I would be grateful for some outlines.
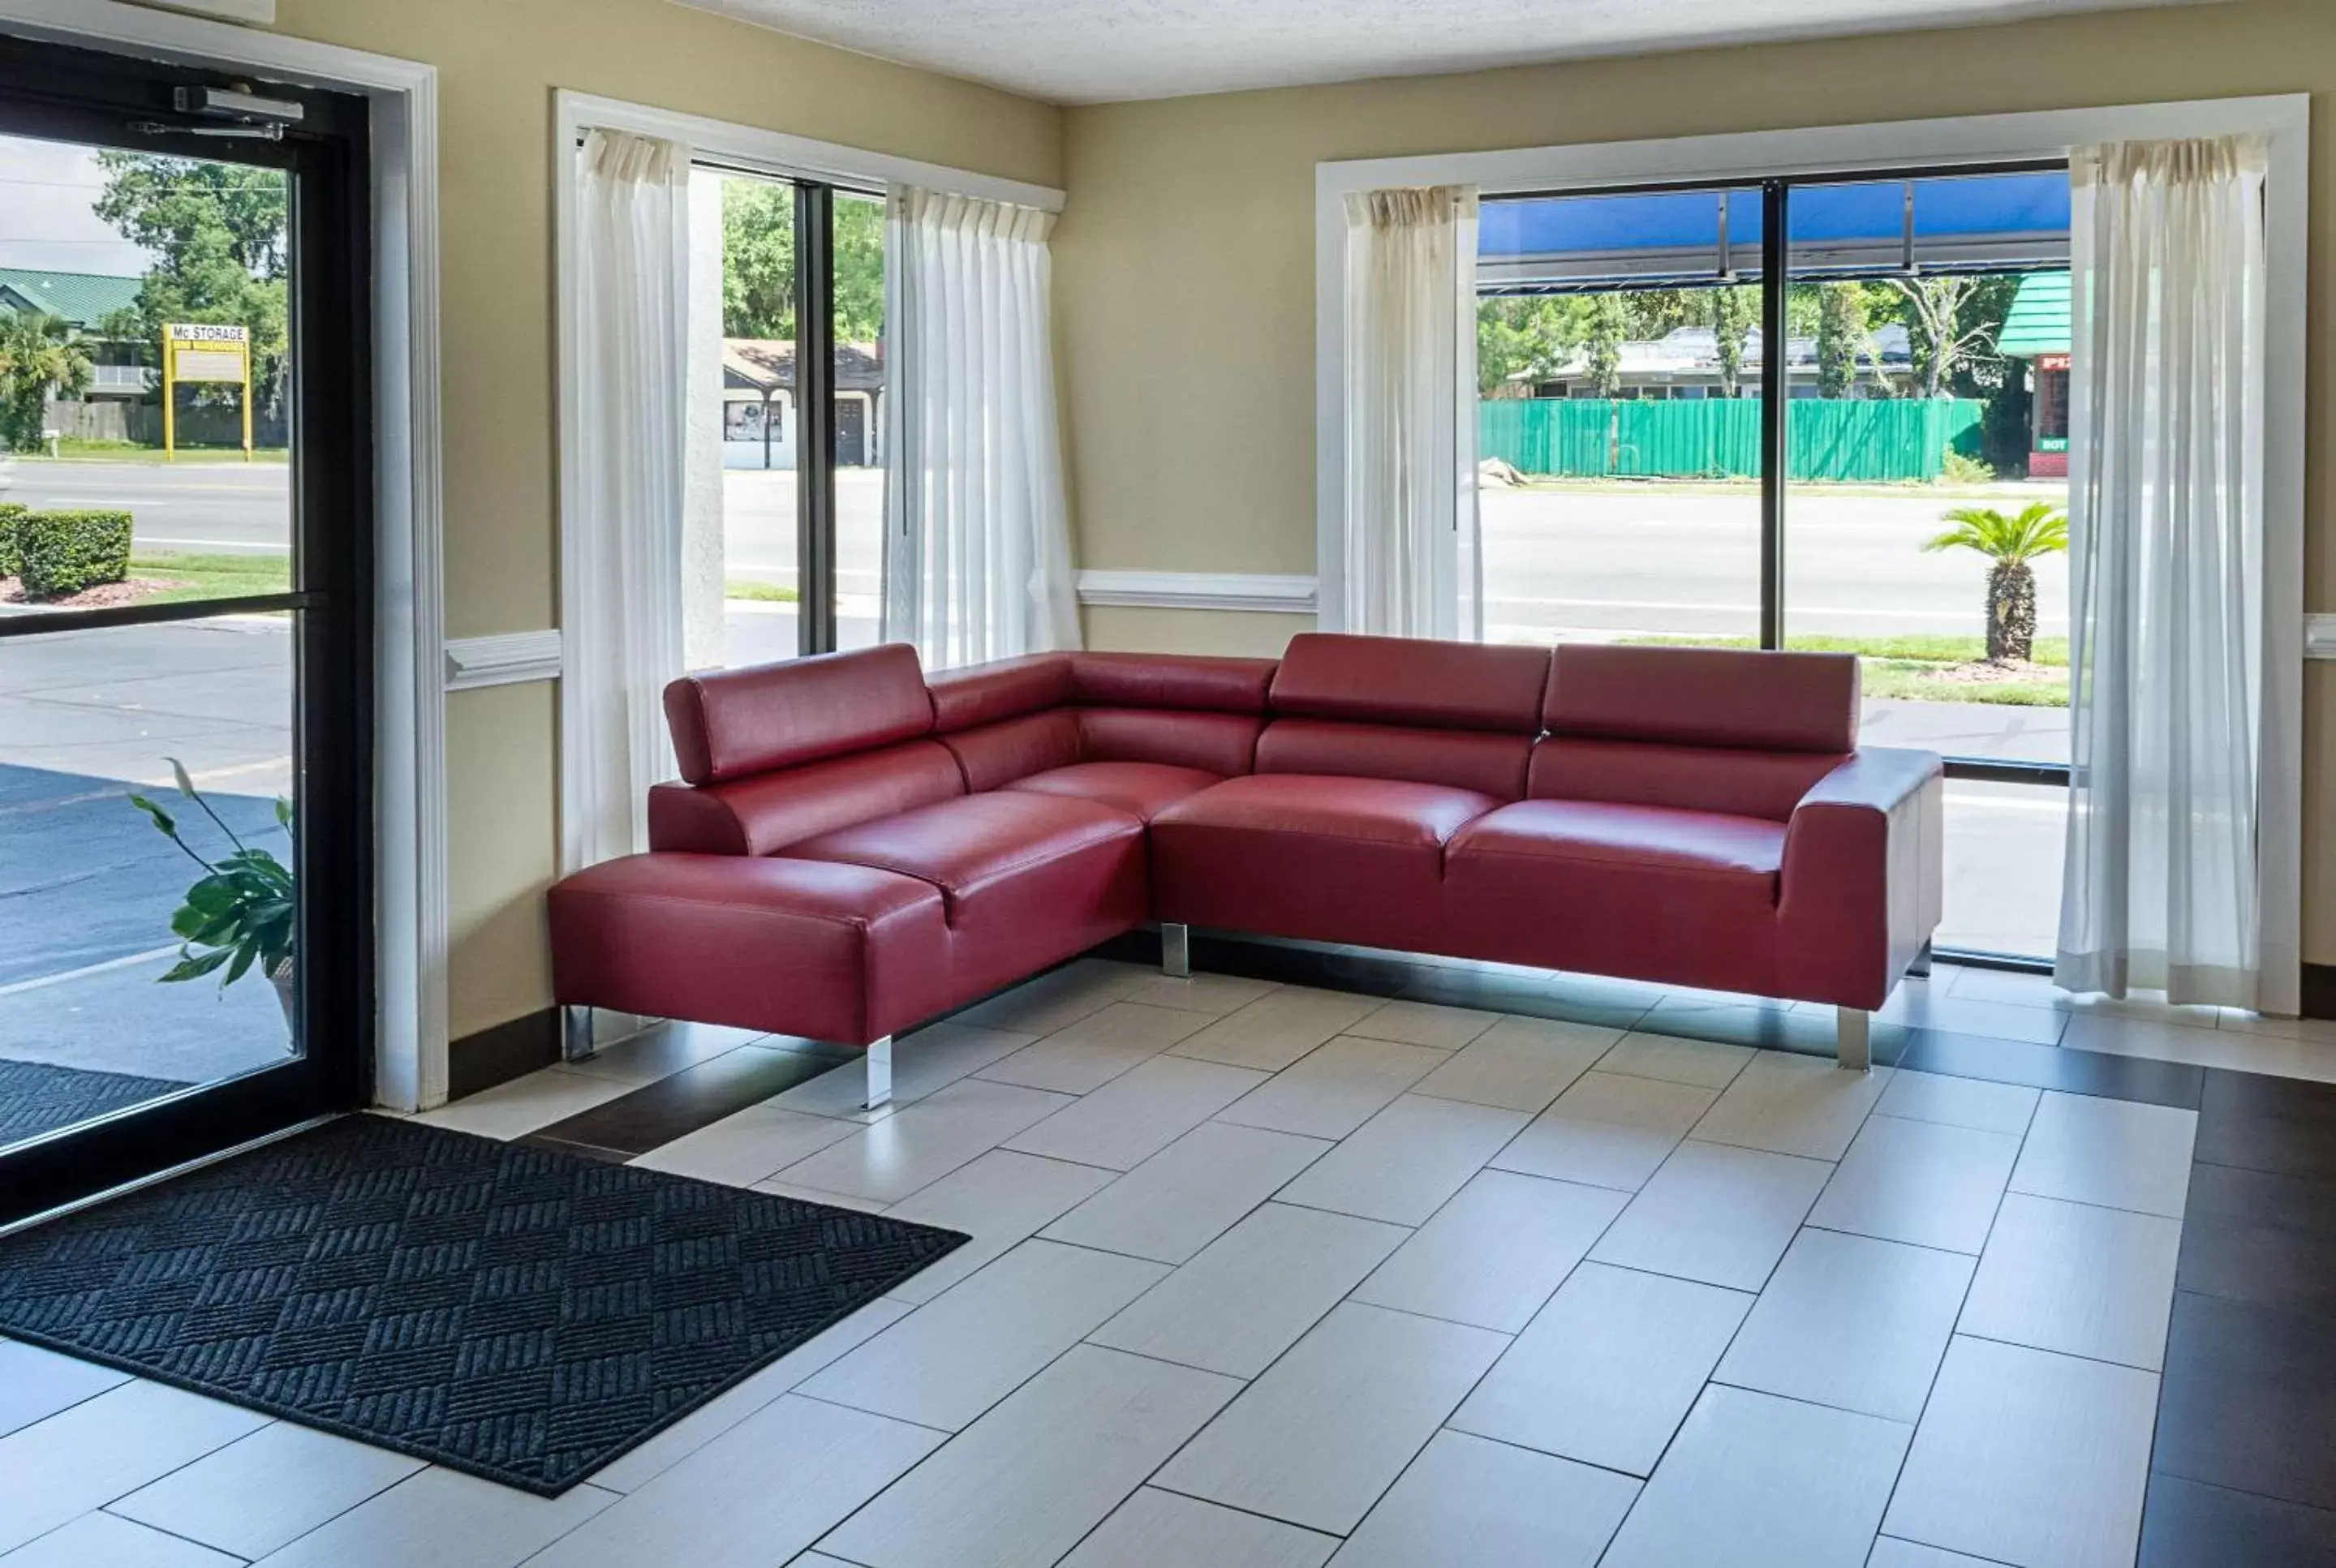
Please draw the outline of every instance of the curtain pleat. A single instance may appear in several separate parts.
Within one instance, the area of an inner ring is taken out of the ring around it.
[[[944,668],[1080,644],[1051,351],[1049,214],[1012,205],[900,186],[889,195],[889,335],[897,387],[891,403],[885,637],[914,643],[929,667]]]
[[[2263,442],[2264,403],[2264,145],[2256,138],[2086,147],[2073,158],[2071,445],[2072,785],[2056,982],[2073,991],[2166,990],[2171,1002],[2256,1007],[2261,976],[2257,832],[2263,687]]]
[[[574,396],[579,415],[569,554],[582,617],[563,628],[564,677],[571,687],[570,718],[582,731],[573,755],[582,760],[569,842],[582,865],[645,848],[647,791],[675,772],[661,703],[664,686],[683,671],[679,577],[686,445],[686,150],[667,141],[595,129],[581,148],[577,196]]]
[[[1476,191],[1468,186],[1358,191],[1347,197],[1344,625],[1348,632],[1474,640],[1482,636],[1481,580],[1475,455]]]

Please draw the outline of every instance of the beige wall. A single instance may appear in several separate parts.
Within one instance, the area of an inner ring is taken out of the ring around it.
[[[2336,2],[2256,0],[2244,4],[2112,14],[1971,29],[1757,47],[1070,110],[1066,112],[1067,209],[1056,240],[1057,318],[1082,567],[1302,574],[1314,572],[1313,169],[1325,160],[2302,91],[2314,93],[2307,605],[2336,610],[2336,375],[2327,326],[2336,305]],[[2321,828],[2336,808],[2336,682],[2321,666],[2308,679],[2306,957],[2336,963],[2336,835]],[[1303,617],[1096,609],[1085,623],[1096,646],[1269,651],[1307,624]]]
[[[550,140],[554,90],[565,87],[1045,184],[1060,183],[1060,117],[1054,107],[797,40],[659,0],[280,0],[278,31],[434,64],[440,71],[447,630],[454,637],[551,626],[557,616]],[[555,701],[550,685],[460,692],[448,700],[453,885],[452,1027],[457,1037],[548,1004],[550,997],[540,907],[556,857]]]

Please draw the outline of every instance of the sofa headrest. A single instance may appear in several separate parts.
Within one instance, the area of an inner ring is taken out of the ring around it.
[[[1551,656],[1545,648],[1329,634],[1301,634],[1292,639],[1273,679],[1269,701],[1275,715],[1413,726],[1495,731],[1532,735],[1538,731]]]
[[[913,646],[891,643],[871,649],[683,677],[666,687],[664,703],[682,777],[693,785],[717,782],[922,736],[933,729],[933,708]]]
[[[1072,656],[1056,652],[1003,660],[936,673],[929,678],[937,731],[948,734],[1065,704],[1073,700]]]
[[[1276,662],[1270,659],[1115,653],[1081,653],[1072,656],[1075,693],[1080,702],[1097,706],[1196,710],[1256,714],[1265,711],[1267,691],[1275,675]]]
[[[1855,748],[1860,699],[1859,664],[1852,654],[1707,648],[1572,644],[1557,647],[1543,715],[1551,735],[1711,747],[1837,753]]]

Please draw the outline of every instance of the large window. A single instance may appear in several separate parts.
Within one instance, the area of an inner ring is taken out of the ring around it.
[[[1478,353],[1487,637],[1506,641],[1616,640],[1849,651],[1864,659],[1866,739],[1936,750],[1950,758],[1944,949],[2034,960],[2050,953],[2057,924],[2067,773],[2066,376],[2068,187],[2065,167],[2036,165],[1486,200],[1480,230]]]
[[[745,664],[874,644],[881,625],[886,397],[884,213],[882,198],[822,183],[698,168],[691,182],[694,339],[691,500],[685,527],[685,645],[691,668]]]

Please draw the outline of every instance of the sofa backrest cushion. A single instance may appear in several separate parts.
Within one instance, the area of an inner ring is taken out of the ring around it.
[[[1276,673],[1276,661],[1265,659],[1114,653],[1082,653],[1071,655],[1073,692],[1078,702],[1101,707],[1196,710],[1254,715],[1265,711],[1267,691]]]
[[[1255,771],[1364,777],[1448,786],[1515,801],[1523,792],[1532,742],[1526,736],[1478,731],[1277,718],[1266,727],[1257,744]]]
[[[1533,798],[1594,800],[1786,820],[1802,796],[1844,760],[1844,753],[1707,747],[1548,737],[1533,747],[1527,793]]]
[[[1062,706],[1073,700],[1072,656],[1051,652],[934,673],[928,678],[938,732],[947,735]]]
[[[1087,707],[1076,711],[1083,760],[1153,762],[1193,769],[1231,776],[1251,772],[1262,720],[1251,714],[1148,708]]]
[[[949,748],[932,740],[920,739],[875,750],[706,785],[664,784],[652,788],[647,809],[651,849],[767,856],[814,836],[945,799],[966,792],[959,765]]]
[[[1296,718],[1439,729],[1479,730],[1531,737],[1539,731],[1550,663],[1547,648],[1327,634],[1302,634],[1293,638],[1273,678],[1269,702],[1275,718]]]
[[[1552,736],[1706,747],[1840,754],[1855,748],[1860,695],[1859,663],[1852,654],[1572,643],[1556,648],[1543,710],[1543,726]]]
[[[891,643],[867,650],[802,658],[792,662],[686,676],[668,684],[663,697],[681,776],[691,784],[719,783],[927,735],[933,728],[933,708],[914,648]]]
[[[977,793],[993,789],[1032,774],[1083,761],[1079,727],[1073,709],[1053,708],[942,735],[942,742],[957,758],[964,772],[967,789]]]

